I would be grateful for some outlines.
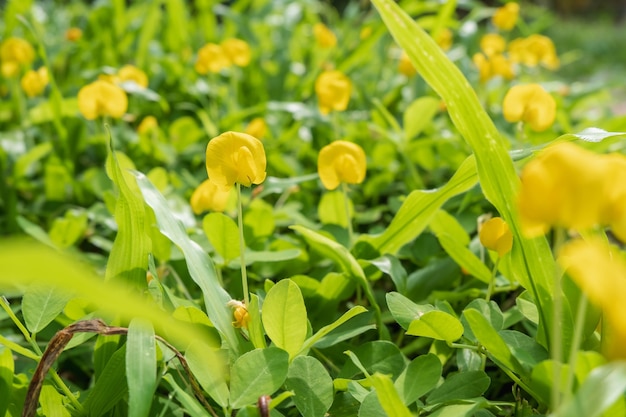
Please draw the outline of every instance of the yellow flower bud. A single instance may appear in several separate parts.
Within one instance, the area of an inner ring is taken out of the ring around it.
[[[335,35],[327,26],[320,22],[317,22],[313,27],[313,32],[317,45],[321,48],[330,48],[334,47],[337,43],[337,39]]]
[[[349,102],[352,89],[352,84],[348,77],[338,70],[323,71],[318,77],[315,84],[315,91],[317,96],[319,109],[322,114],[327,114],[331,111],[344,111],[347,107]]]
[[[246,133],[258,139],[262,139],[266,136],[267,132],[267,125],[262,117],[258,117],[253,119],[252,119],[245,129],[245,133]]]
[[[137,132],[140,134],[145,134],[151,132],[156,129],[158,128],[158,123],[157,119],[153,116],[146,116],[146,117],[142,119],[142,120],[137,128]]]
[[[480,47],[487,57],[490,57],[494,55],[500,54],[504,52],[506,48],[506,41],[500,34],[490,33],[483,36],[480,41]]]
[[[76,27],[71,27],[73,28],[69,28],[65,33],[65,39],[71,42],[75,42],[81,39],[83,34],[81,29],[80,29]]]
[[[35,57],[35,52],[31,44],[22,38],[10,37],[3,41],[0,45],[0,61],[2,64],[2,74],[6,77],[13,77],[18,75],[20,67],[31,64]]]
[[[190,204],[194,213],[196,214],[200,214],[206,211],[212,211],[221,212],[225,210],[230,197],[232,188],[227,190],[221,188],[214,184],[211,180],[207,179],[200,184],[194,191],[190,199]]]
[[[240,67],[244,67],[248,66],[251,60],[251,53],[250,46],[245,41],[238,39],[232,38],[230,39],[224,40],[221,44],[224,53],[233,64]]]
[[[322,148],[318,157],[318,173],[325,188],[329,190],[335,190],[341,183],[358,184],[364,181],[366,172],[366,156],[364,150],[358,145],[349,141],[338,140]]]
[[[230,60],[221,46],[213,43],[208,43],[199,50],[197,59],[195,66],[196,71],[201,74],[213,73],[217,73],[231,66],[232,64]]]
[[[556,115],[556,103],[552,96],[548,93],[538,84],[527,84],[513,86],[505,96],[503,103],[503,113],[506,120],[510,122],[515,122],[522,121],[526,123],[535,131],[539,132],[548,129],[554,122]]]
[[[451,30],[447,28],[444,28],[434,35],[434,39],[439,46],[440,46],[442,50],[446,51],[450,49],[452,45],[453,38],[453,34]]]
[[[22,78],[20,84],[26,95],[30,97],[34,97],[41,94],[49,83],[49,79],[48,72],[46,67],[40,67],[37,71],[31,70],[26,73]]]
[[[486,248],[497,252],[500,257],[502,257],[512,249],[513,237],[508,225],[501,217],[494,217],[483,223],[479,230],[479,239],[482,245]]]
[[[206,166],[209,179],[215,184],[225,190],[232,188],[236,182],[248,187],[254,184],[259,184],[263,182],[266,176],[266,156],[262,142],[256,138],[245,133],[235,132],[226,132],[209,141],[206,151]]]
[[[102,80],[98,80],[81,88],[78,94],[78,106],[80,111],[86,119],[93,120],[100,116],[109,116],[115,118],[121,118],[126,112],[128,105],[128,100],[125,91],[116,85]]]
[[[501,7],[497,9],[492,17],[492,22],[499,30],[509,31],[514,28],[519,16],[519,4],[514,2],[510,2]]]
[[[417,72],[405,51],[402,51],[399,61],[398,66],[398,71],[407,77],[413,77]]]
[[[233,313],[234,319],[233,326],[237,328],[247,328],[250,321],[250,316],[248,311],[244,303],[240,301],[236,300],[230,300],[227,305],[234,308]]]
[[[128,81],[132,81],[141,87],[146,88],[148,87],[148,78],[145,72],[132,65],[125,65],[118,71],[117,76],[117,82],[121,83]]]

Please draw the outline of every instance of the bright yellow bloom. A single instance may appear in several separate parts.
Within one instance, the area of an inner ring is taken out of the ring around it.
[[[492,17],[492,22],[499,30],[509,31],[514,28],[519,16],[519,4],[514,2],[510,2],[501,7],[497,9]]]
[[[565,245],[559,253],[558,262],[589,298],[591,302],[602,309],[608,332],[602,335],[603,341],[604,354],[610,359],[626,359],[626,307],[624,300],[624,294],[626,294],[626,263],[620,253],[609,248],[604,242],[576,240]]]
[[[211,180],[207,179],[200,184],[194,191],[190,199],[190,204],[195,214],[200,214],[206,211],[213,211],[220,212],[224,211],[228,203],[232,188],[227,190],[222,189],[212,182]]]
[[[554,70],[558,68],[560,64],[559,59],[556,53],[556,49],[551,39],[542,35],[534,34],[526,38],[519,38],[510,42],[509,47],[509,54],[512,61],[518,63],[531,67],[542,65],[550,70]]]
[[[68,41],[73,42],[75,42],[81,39],[83,34],[81,29],[76,27],[70,27],[65,33],[65,37]]]
[[[39,95],[43,92],[49,81],[48,71],[46,67],[41,67],[36,71],[30,70],[22,77],[21,82],[21,86],[27,96],[32,97]]]
[[[446,51],[450,49],[452,45],[453,39],[453,34],[451,30],[447,28],[442,28],[439,32],[435,34],[434,39],[439,46],[440,46],[442,50]]]
[[[157,119],[153,116],[145,116],[140,123],[137,128],[137,132],[140,134],[145,134],[150,132],[158,128],[158,123]]]
[[[199,50],[197,59],[195,66],[196,71],[201,74],[213,73],[217,73],[231,66],[232,64],[228,56],[220,45],[212,43],[208,43]]]
[[[318,173],[325,188],[329,190],[335,190],[341,183],[358,184],[364,181],[366,172],[366,155],[362,148],[358,145],[349,141],[338,140],[322,148],[318,157]]]
[[[477,53],[473,56],[472,60],[479,70],[480,78],[480,82],[485,82],[497,76],[500,76],[508,80],[512,79],[514,76],[513,68],[510,61],[503,55],[498,54],[487,57],[481,53]]]
[[[266,176],[266,156],[262,142],[258,139],[245,133],[235,132],[226,132],[209,141],[206,151],[206,166],[209,179],[224,190],[229,190],[236,183],[249,187],[253,184],[259,184],[263,182]]]
[[[522,229],[527,236],[532,237],[543,234],[553,226],[582,231],[598,226],[609,225],[617,237],[626,242],[626,157],[618,154],[598,155],[566,141],[547,148],[524,167],[521,175],[522,185],[518,198],[518,204]]]
[[[267,132],[267,125],[262,117],[258,117],[253,119],[252,119],[245,129],[245,133],[246,133],[258,139],[262,139],[266,136]]]
[[[500,257],[511,251],[513,242],[513,237],[508,225],[501,217],[494,217],[483,223],[479,230],[479,239],[482,245],[486,248],[497,252]]]
[[[398,66],[398,71],[407,77],[413,77],[417,72],[405,51],[402,51],[399,61]]]
[[[313,27],[313,32],[317,45],[322,48],[331,48],[337,45],[337,39],[335,35],[327,26],[320,22],[317,22]]]
[[[227,39],[222,42],[221,45],[223,51],[230,61],[235,65],[240,67],[244,67],[248,66],[251,60],[251,50],[249,45],[244,41],[239,39],[231,38],[232,39]]]
[[[535,131],[539,132],[548,129],[554,122],[556,115],[556,103],[553,97],[538,84],[526,84],[513,86],[505,96],[503,103],[503,113],[506,120],[510,122],[515,122],[522,121],[526,123]]]
[[[489,33],[481,37],[480,43],[480,47],[484,54],[488,57],[501,54],[505,51],[506,47],[506,42],[504,38],[500,35],[495,33]]]
[[[322,114],[327,114],[333,111],[344,111],[347,107],[349,102],[352,89],[352,84],[349,78],[341,72],[336,70],[329,70],[321,73],[318,77],[315,84],[315,89],[318,101],[318,105],[319,109]]]
[[[128,105],[128,101],[127,96],[124,90],[116,85],[102,80],[98,80],[81,88],[78,94],[78,106],[80,111],[86,119],[93,120],[100,116],[109,116],[115,118],[121,118],[126,112]]]
[[[141,87],[146,88],[148,87],[148,78],[145,72],[132,65],[125,65],[118,71],[117,76],[117,82],[121,82],[132,81]]]
[[[35,57],[35,52],[31,44],[22,38],[10,37],[3,41],[0,45],[0,59],[2,74],[3,76],[8,78],[17,76],[21,67],[31,64]]]

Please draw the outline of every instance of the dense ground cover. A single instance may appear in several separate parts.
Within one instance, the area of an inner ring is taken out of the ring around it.
[[[619,28],[601,29],[560,20],[542,7],[513,3],[494,9],[473,1],[373,2],[372,8],[350,2],[341,16],[326,3],[310,0],[287,1],[237,0],[227,6],[211,0],[138,2],[110,1],[92,3],[11,1],[4,7],[0,51],[0,234],[0,415],[263,416],[619,416],[625,414],[626,269],[621,244],[626,238],[625,93],[619,65]]]

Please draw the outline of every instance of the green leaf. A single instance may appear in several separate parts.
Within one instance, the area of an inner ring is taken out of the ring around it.
[[[363,368],[370,374],[377,372],[385,375],[389,375],[394,379],[400,375],[406,366],[406,359],[396,344],[387,341],[375,340],[356,347],[351,353],[360,363]],[[351,378],[362,372],[353,362],[347,362],[342,369],[338,376],[344,378]]]
[[[401,327],[407,330],[412,322],[426,312],[434,310],[433,306],[429,304],[421,304],[419,305],[415,303],[408,298],[397,292],[391,292],[386,294],[386,299],[388,307],[392,315]]]
[[[409,140],[420,134],[432,121],[432,120],[438,111],[440,106],[440,101],[438,98],[425,96],[426,97],[421,97],[412,102],[405,111],[403,117],[405,136],[405,140]]]
[[[190,276],[202,291],[207,315],[231,348],[237,352],[241,351],[241,341],[232,324],[232,311],[227,305],[228,301],[232,299],[220,284],[214,264],[201,247],[189,238],[182,223],[174,217],[167,202],[160,192],[152,185],[145,175],[135,172],[138,184],[146,203],[153,209],[157,222],[160,231],[181,249],[185,257]]]
[[[401,247],[410,242],[422,233],[429,224],[432,218],[445,202],[451,198],[472,188],[477,182],[476,164],[473,157],[468,157],[461,165],[448,183],[439,189],[427,191],[416,190],[410,193],[389,225],[382,234],[375,236],[363,236],[359,239],[368,242],[382,254],[388,253],[396,254]]]
[[[435,404],[458,400],[474,398],[480,396],[486,391],[490,384],[490,378],[484,371],[468,371],[451,375],[447,377],[443,384],[430,393],[426,399],[427,404]]]
[[[399,259],[396,257],[388,254],[382,257],[369,261],[382,272],[388,274],[391,278],[396,288],[400,293],[404,293],[406,291],[407,281],[407,273]]]
[[[480,403],[471,403],[469,404],[459,404],[447,405],[443,407],[437,409],[436,411],[429,415],[429,417],[469,417],[474,416],[474,412],[480,405]]]
[[[404,404],[410,405],[418,399],[436,387],[442,374],[442,363],[436,355],[430,353],[425,355],[419,356],[411,361],[411,362],[394,383],[403,400]]]
[[[388,415],[383,408],[378,398],[376,391],[371,391],[364,397],[359,408],[358,413],[358,417],[388,417]]]
[[[47,156],[53,150],[52,142],[44,142],[33,147],[26,153],[20,156],[15,163],[13,173],[13,177],[17,180],[31,174],[34,169],[35,164]]]
[[[291,359],[300,351],[306,338],[307,326],[307,312],[301,292],[298,286],[292,280],[285,279],[280,281],[269,290],[263,304],[261,318],[267,335],[274,343],[278,347],[288,352]]]
[[[312,336],[305,341],[300,352],[304,352],[317,344],[320,341],[327,335],[334,330],[354,317],[367,311],[363,306],[355,306],[345,313],[338,319],[334,322],[321,328]]]
[[[184,389],[177,385],[177,384],[171,374],[167,374],[161,379],[164,381],[170,386],[177,399],[181,404],[184,408],[185,412],[189,414],[192,417],[207,417],[208,413],[193,395],[188,394]]]
[[[44,416],[51,417],[70,417],[71,415],[67,409],[66,405],[64,403],[65,397],[58,392],[56,388],[48,384],[43,384],[40,394],[39,401],[41,405]],[[8,398],[7,396],[2,398]]]
[[[240,256],[239,232],[236,224],[234,220],[222,213],[215,212],[207,214],[204,218],[202,223],[203,229],[209,241],[215,250],[224,260],[224,264],[228,264],[229,261]]]
[[[573,137],[579,139],[589,142],[600,142],[604,140],[604,139],[622,136],[626,136],[626,132],[609,132],[603,129],[598,128],[594,127],[590,127],[585,129],[580,132],[571,134],[567,134],[558,138],[560,139]]]
[[[13,388],[14,368],[14,362],[11,350],[5,347],[0,351],[0,398],[7,399],[11,398]],[[5,416],[9,403],[9,401],[0,401],[0,416]]]
[[[347,219],[346,214],[344,193],[340,191],[331,191],[323,194],[318,206],[318,215],[321,223],[326,224],[335,224],[344,227],[348,227],[348,221],[351,221],[354,214],[354,207],[352,201],[348,199],[350,219]]]
[[[413,415],[402,401],[390,377],[386,375],[383,375],[377,372],[375,373],[368,379],[372,384],[376,391],[380,404],[388,416],[401,417],[412,417]]]
[[[285,385],[288,390],[292,390],[295,394],[293,400],[300,414],[305,417],[314,417],[323,416],[333,403],[333,383],[332,379],[322,364],[316,359],[310,356],[298,356],[290,364]]]
[[[251,233],[253,240],[260,239],[270,236],[274,233],[275,226],[273,206],[260,199],[255,199],[246,209],[243,220],[245,231]]]
[[[491,280],[491,272],[479,258],[465,246],[461,244],[450,235],[446,234],[438,234],[437,237],[441,245],[444,249],[457,264],[465,269],[470,274],[485,283],[489,283]]]
[[[250,302],[248,307],[248,311],[250,319],[248,326],[248,332],[250,340],[253,344],[255,348],[263,348],[267,347],[265,336],[263,329],[259,305],[259,297],[255,294],[250,294]]]
[[[88,225],[88,214],[84,211],[69,210],[65,213],[64,217],[56,218],[53,222],[52,226],[49,232],[50,240],[59,248],[65,249],[73,245],[83,237]]]
[[[99,417],[103,415],[117,404],[126,394],[128,390],[127,381],[125,374],[125,367],[126,345],[125,344],[115,352],[110,358],[96,382],[91,389],[83,406],[90,416]]]
[[[215,355],[206,355],[206,346],[200,343],[192,343],[185,352],[185,357],[191,370],[201,386],[209,395],[213,399],[222,407],[227,407],[229,399],[229,390],[225,377],[228,371],[226,368],[227,358],[227,351],[223,350],[217,350]],[[221,358],[221,361],[214,361],[215,356]]]
[[[261,395],[271,395],[281,387],[287,377],[289,362],[289,354],[285,351],[276,347],[269,347],[265,349],[258,349],[245,353],[236,360],[231,370],[230,401],[230,406],[236,409],[252,403],[256,402]]]
[[[154,329],[150,323],[142,319],[135,319],[130,322],[128,329],[126,357],[126,376],[128,385],[129,401],[128,415],[131,417],[144,417],[149,415],[150,409],[157,385],[157,365]]]
[[[622,362],[611,362],[592,371],[573,397],[566,401],[555,413],[551,414],[552,417],[594,417],[599,416],[619,399],[623,396],[626,389],[626,363]]]
[[[60,314],[67,303],[72,296],[68,294],[51,287],[35,285],[28,288],[22,300],[22,310],[26,326],[31,332],[36,333],[42,330],[56,318]]]
[[[418,318],[412,321],[406,333],[407,335],[429,337],[438,340],[443,340],[449,342],[457,341],[463,334],[464,329],[459,319],[448,313],[442,311],[434,310],[425,313]]]
[[[521,235],[516,207],[516,197],[520,182],[511,159],[507,151],[508,143],[500,134],[484,109],[470,84],[459,69],[450,61],[435,41],[426,34],[423,29],[392,0],[372,0],[374,4],[392,35],[401,47],[405,50],[413,65],[421,76],[439,95],[444,101],[453,123],[473,150],[479,179],[485,196],[495,207],[508,223],[514,236],[512,258],[514,279],[531,292],[539,307],[540,322],[539,337],[541,343],[546,344],[549,338],[546,326],[550,326],[550,318],[544,308],[552,303],[551,285],[554,268],[554,260],[546,238],[526,239]],[[390,240],[398,230],[391,231],[389,227],[386,232]],[[570,340],[564,340],[565,347],[569,346]],[[572,323],[564,323],[567,327]]]

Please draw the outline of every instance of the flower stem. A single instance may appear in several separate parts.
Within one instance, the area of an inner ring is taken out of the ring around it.
[[[496,276],[499,264],[501,259],[499,255],[497,259],[494,264],[491,275],[485,299],[488,303],[494,291],[495,285]]]
[[[248,287],[246,266],[244,257],[245,245],[244,235],[243,228],[242,202],[241,191],[241,185],[237,182],[237,191],[238,211],[237,209],[240,247],[240,260],[241,268],[242,288],[244,300],[244,303],[247,309],[249,304],[249,300]]]
[[[350,207],[349,203],[350,203],[348,195],[348,188],[346,183],[342,183],[342,189],[344,200],[344,204],[348,234],[348,248],[352,247],[354,237],[353,236],[353,232],[352,221],[350,213]]]
[[[553,312],[552,323],[551,344],[550,349],[553,362],[553,381],[551,389],[551,407],[552,411],[556,411],[560,404],[562,355],[562,335],[560,331],[561,326],[562,308],[562,288],[561,284],[562,270],[556,265],[554,270],[553,293]],[[553,252],[555,257],[565,240],[565,230],[561,228],[555,228],[554,232],[555,236],[553,248]]]
[[[578,310],[577,310],[574,333],[568,362],[569,368],[565,388],[565,395],[570,397],[576,368],[577,356],[584,326],[584,321],[588,302],[586,294],[581,293],[578,305]]]

